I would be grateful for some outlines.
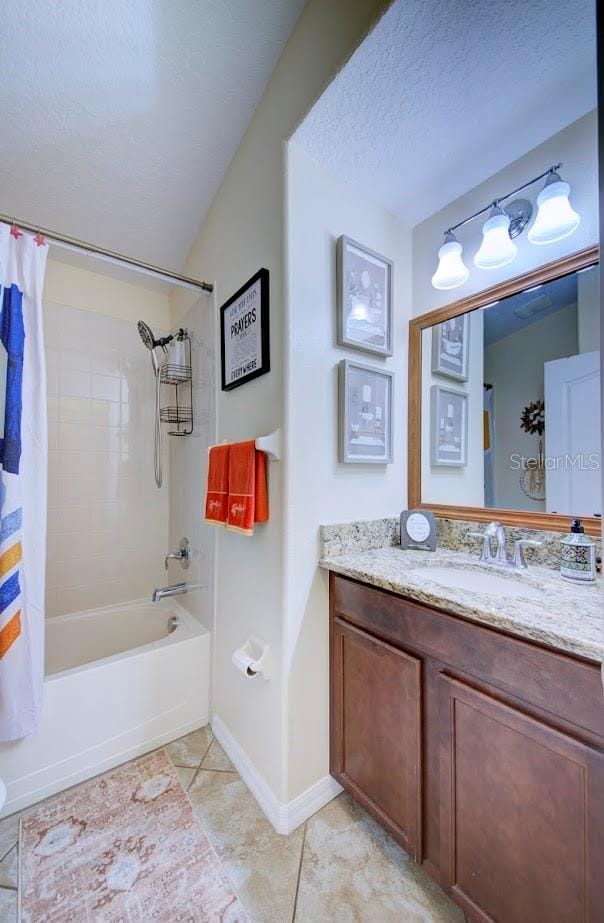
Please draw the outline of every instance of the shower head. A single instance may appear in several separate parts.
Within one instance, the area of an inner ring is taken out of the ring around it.
[[[149,325],[144,322],[139,320],[137,324],[137,329],[143,343],[147,349],[152,350],[157,346],[153,333]]]

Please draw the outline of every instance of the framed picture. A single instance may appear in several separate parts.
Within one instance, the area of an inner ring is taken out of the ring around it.
[[[431,418],[430,449],[430,465],[435,466],[450,466],[462,467],[467,465],[467,449],[468,397],[466,393],[438,385],[432,385],[430,396]]]
[[[269,273],[267,269],[261,269],[242,286],[220,309],[222,390],[229,391],[270,371],[269,302]]]
[[[351,347],[384,356],[392,356],[392,274],[393,262],[345,236],[341,236],[337,242],[337,341],[339,345]]]
[[[470,324],[470,314],[465,314],[450,319],[439,324],[432,328],[432,372],[459,381],[468,381],[468,367]]]
[[[394,374],[386,371],[349,360],[342,360],[339,365],[339,461],[343,463],[388,464],[392,462],[392,443]]]

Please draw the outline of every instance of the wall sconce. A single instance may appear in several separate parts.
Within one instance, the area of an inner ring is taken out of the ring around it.
[[[439,261],[437,269],[432,278],[432,286],[440,290],[454,289],[467,281],[470,272],[461,259],[462,247],[453,232],[488,211],[489,215],[483,226],[483,237],[481,245],[474,257],[474,265],[480,269],[497,269],[510,263],[516,258],[518,247],[512,240],[523,232],[531,220],[533,209],[529,201],[521,198],[507,201],[529,186],[546,178],[545,186],[537,197],[538,212],[534,222],[528,233],[528,238],[531,243],[540,245],[554,242],[569,236],[579,227],[580,217],[572,208],[569,201],[570,187],[557,173],[562,164],[555,164],[543,173],[496,200],[445,231],[444,242],[438,253]]]

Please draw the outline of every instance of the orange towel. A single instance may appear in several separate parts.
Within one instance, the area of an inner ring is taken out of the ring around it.
[[[205,511],[205,518],[207,522],[219,525],[226,525],[227,519],[229,479],[229,446],[225,444],[210,447],[209,451]]]
[[[229,446],[229,486],[227,528],[248,535],[253,535],[254,524],[268,521],[268,502],[266,460],[266,453],[256,450],[254,440]]]

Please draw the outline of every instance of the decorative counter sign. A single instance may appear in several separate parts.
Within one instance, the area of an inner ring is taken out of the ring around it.
[[[261,269],[221,307],[221,343],[222,391],[228,391],[270,371],[269,310],[269,273],[267,269]]]

